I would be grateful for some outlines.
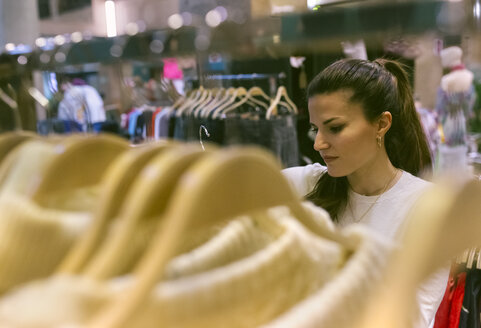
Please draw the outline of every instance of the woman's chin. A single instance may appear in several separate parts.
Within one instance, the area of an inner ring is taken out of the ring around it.
[[[327,173],[332,177],[336,178],[346,176],[345,172],[341,172],[341,171],[329,166],[328,164],[327,169]]]

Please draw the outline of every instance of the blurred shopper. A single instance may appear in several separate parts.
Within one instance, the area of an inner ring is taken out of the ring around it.
[[[467,120],[473,116],[473,108],[475,101],[475,90],[473,84],[473,73],[465,68],[462,62],[462,49],[456,46],[446,48],[441,51],[441,59],[443,67],[447,72],[442,78],[440,86],[438,90],[436,108],[442,126],[443,136],[443,143],[440,147],[439,169],[442,171],[468,171],[468,158],[467,160],[468,147]]]
[[[424,171],[432,170],[432,161],[429,148],[418,117],[406,72],[397,62],[383,59],[372,61],[356,59],[344,59],[334,63],[317,75],[308,87],[308,108],[312,130],[316,133],[314,149],[320,153],[327,166],[316,164],[285,169],[284,173],[298,192],[317,205],[327,210],[335,223],[340,226],[358,223],[366,226],[375,232],[396,242],[402,233],[403,223],[410,209],[430,183],[418,177]],[[443,296],[448,276],[448,269],[439,272],[419,290],[418,299],[421,317],[414,327],[428,327],[432,321]]]
[[[97,90],[91,86],[86,84],[82,79],[74,78],[76,79],[63,81],[61,84],[61,88],[64,93],[63,99],[60,103],[58,109],[58,118],[67,121],[73,121],[79,123],[82,127],[84,131],[98,131],[102,122],[106,121],[106,113],[105,113],[103,100]]]

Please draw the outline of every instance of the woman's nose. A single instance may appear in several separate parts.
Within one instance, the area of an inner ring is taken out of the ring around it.
[[[325,149],[329,148],[329,144],[322,135],[322,134],[318,132],[316,135],[315,141],[314,144],[314,149],[317,151],[325,150]]]

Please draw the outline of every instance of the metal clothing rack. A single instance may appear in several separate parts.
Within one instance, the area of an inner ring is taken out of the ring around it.
[[[260,73],[238,74],[215,74],[205,75],[202,77],[185,77],[184,80],[186,82],[190,82],[193,89],[194,82],[199,82],[199,86],[201,85],[207,88],[208,81],[214,81],[212,80],[223,81],[252,81],[267,80],[269,90],[263,90],[272,96],[274,96],[276,92],[279,85],[283,85],[282,80],[286,78],[287,76],[285,72],[281,72],[279,73]]]

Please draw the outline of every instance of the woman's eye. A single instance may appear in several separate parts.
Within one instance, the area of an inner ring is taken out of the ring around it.
[[[317,133],[318,129],[317,127],[311,126],[309,131],[315,133]]]
[[[344,125],[336,125],[338,126],[333,126],[329,127],[329,130],[333,133],[338,133],[342,131],[344,127]]]

